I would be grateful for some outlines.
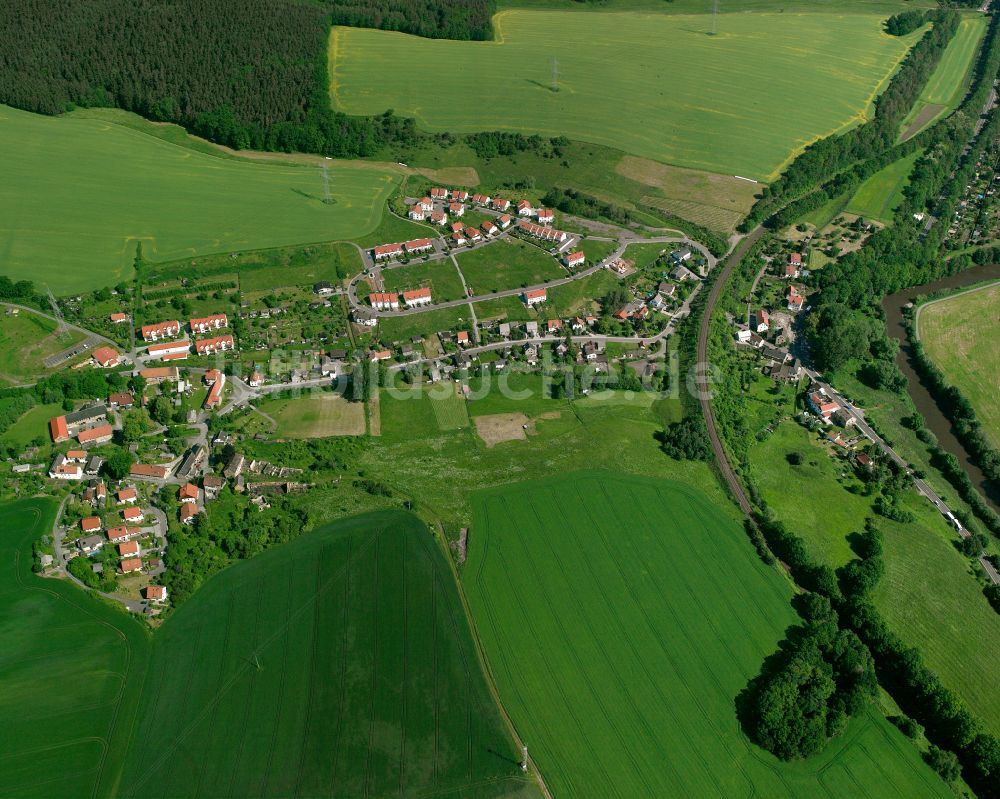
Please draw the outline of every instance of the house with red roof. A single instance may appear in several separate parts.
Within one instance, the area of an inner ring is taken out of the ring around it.
[[[110,347],[104,346],[95,349],[91,356],[95,364],[102,368],[112,368],[119,365],[120,361],[120,354],[114,349]]]
[[[228,327],[228,319],[226,313],[218,313],[202,318],[191,319],[189,322],[191,331],[196,335],[206,333],[212,330]]]
[[[464,206],[460,203],[452,202],[449,206],[448,212],[453,216],[460,217],[464,215],[465,210]]]
[[[124,509],[121,513],[123,521],[129,523],[140,523],[145,519],[143,511],[138,507],[132,506]]]
[[[123,524],[108,529],[107,536],[110,543],[115,544],[120,544],[135,539],[141,535],[141,530],[137,527],[129,527]]]
[[[547,300],[547,292],[545,288],[539,289],[529,290],[522,293],[521,296],[522,301],[529,307],[546,302]]]
[[[452,233],[460,233],[465,230],[466,225],[462,222],[454,222],[450,225]]]
[[[399,304],[398,295],[390,293],[370,293],[369,298],[370,305],[377,310],[399,310]]]
[[[463,346],[467,346],[469,343],[469,336],[468,332],[464,330],[461,330],[456,333],[456,341],[459,345]]]
[[[225,375],[219,372],[219,378],[211,384],[210,389],[205,399],[203,407],[208,410],[212,409],[219,405],[221,401],[225,384]]]
[[[156,384],[165,381],[174,381],[178,380],[179,374],[177,367],[155,367],[141,370],[139,374],[147,383]]]
[[[487,206],[491,204],[492,198],[488,195],[477,193],[472,196],[472,200],[473,204],[480,206]]]
[[[147,349],[147,354],[151,357],[163,360],[174,360],[186,358],[189,353],[190,347],[190,342],[186,340],[182,341],[159,344],[152,344]]]
[[[179,510],[179,518],[182,524],[192,524],[199,511],[195,503],[182,503]]]
[[[580,251],[576,251],[565,256],[564,261],[566,266],[570,268],[583,265],[586,259],[584,252]]]
[[[373,248],[373,256],[376,261],[389,259],[403,255],[403,249],[401,243],[392,243],[377,246]]]
[[[126,558],[121,561],[119,567],[122,574],[126,574],[140,572],[142,568],[142,562],[140,558]]]
[[[94,516],[90,517],[86,517],[80,520],[80,527],[83,533],[92,533],[100,531],[102,528],[102,523],[100,517]]]
[[[70,435],[65,415],[61,415],[50,420],[49,426],[50,428],[50,433],[54,443],[62,443],[70,439]]]
[[[141,326],[141,335],[144,341],[149,342],[154,342],[166,338],[174,337],[180,334],[180,323],[176,320],[171,320],[153,324],[145,325]]]
[[[497,220],[499,225],[501,229],[505,229],[512,224],[512,218],[506,214],[502,214]]]
[[[790,311],[801,311],[804,306],[805,301],[805,297],[801,295],[796,287],[793,285],[789,287],[788,295],[787,306]]]
[[[767,311],[762,308],[758,308],[752,315],[750,328],[759,334],[766,333],[769,329],[769,316]]]
[[[134,504],[138,498],[137,490],[133,487],[127,487],[119,490],[116,494],[116,500],[118,504]]]
[[[408,254],[412,254],[422,252],[433,249],[433,241],[429,238],[422,238],[408,241],[403,244],[404,248]]]
[[[128,314],[120,312],[110,314],[110,318],[111,324],[120,324],[128,322],[129,318]]]
[[[134,404],[134,398],[132,394],[127,392],[120,392],[116,393],[113,393],[108,396],[108,405],[112,408],[131,408]]]
[[[433,209],[433,203],[431,198],[425,196],[419,200],[417,204],[418,204],[423,211],[427,212],[431,212]]]
[[[447,198],[448,194],[447,188],[439,187],[435,187],[430,190],[431,198],[438,200],[443,200]]]
[[[428,305],[432,303],[432,296],[430,287],[416,289],[402,292],[403,299],[408,307],[418,307]]]
[[[123,558],[138,557],[141,553],[141,549],[139,543],[136,541],[127,541],[118,545],[117,548],[119,556]]]
[[[392,355],[391,351],[386,349],[373,351],[370,352],[370,362],[378,362],[391,359]]]
[[[430,222],[435,225],[444,225],[447,220],[447,216],[444,212],[436,211],[431,213],[430,218]]]
[[[224,335],[212,338],[197,340],[195,343],[195,348],[198,355],[210,355],[215,353],[234,349],[235,345],[234,338],[230,335]]]
[[[554,211],[551,209],[539,209],[537,213],[537,219],[540,224],[548,225],[554,222]]]
[[[452,202],[458,202],[463,203],[468,201],[469,195],[468,191],[464,190],[452,190],[450,196]]]
[[[85,446],[101,444],[111,440],[113,436],[113,427],[109,424],[104,424],[80,432],[77,437],[80,444]]]
[[[181,502],[197,502],[199,494],[199,490],[198,487],[189,482],[180,487],[179,494],[179,498]]]
[[[808,406],[825,423],[829,423],[834,414],[840,409],[839,404],[831,400],[826,394],[824,390],[821,388],[811,392],[807,396]]]
[[[463,246],[468,243],[463,232],[454,232],[451,237],[452,246]]]
[[[509,200],[501,198],[495,198],[489,203],[494,211],[505,212],[509,210],[511,206],[511,202]]]
[[[411,220],[418,221],[424,221],[426,212],[418,202],[409,209],[408,216]]]
[[[517,212],[519,216],[534,216],[534,210],[531,202],[525,199],[523,199],[517,203]]]
[[[499,233],[499,228],[492,222],[486,219],[481,225],[482,230],[487,236],[491,236],[495,235]]]
[[[137,463],[132,465],[130,469],[130,476],[137,479],[160,480],[166,479],[170,472],[168,468],[164,466]]]
[[[473,242],[477,242],[482,240],[482,235],[478,229],[471,227],[466,227],[464,233],[465,237]]]
[[[145,598],[151,602],[160,604],[166,601],[168,594],[167,588],[165,586],[155,585],[149,585],[145,590]]]

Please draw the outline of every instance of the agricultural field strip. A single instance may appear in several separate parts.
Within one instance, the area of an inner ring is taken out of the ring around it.
[[[251,667],[251,663],[244,663],[226,680],[221,684],[212,699],[197,713],[192,716],[186,716],[190,719],[178,735],[162,749],[158,757],[151,761],[147,769],[147,776],[135,784],[135,789],[141,788],[148,776],[167,761],[179,745],[213,709],[222,698],[244,675]],[[308,612],[312,607],[312,596],[302,602],[293,612],[289,608],[283,623],[270,629],[269,634],[262,639],[257,649],[264,649],[279,639],[295,620]],[[352,562],[347,561],[338,569],[328,574],[321,584],[321,591],[325,592],[338,580],[343,578],[349,571]],[[377,533],[372,533],[358,550],[358,556],[373,545],[378,537]],[[192,661],[197,661],[198,640],[192,650]]]
[[[525,607],[524,600],[513,586],[511,575],[519,573],[525,563],[530,564],[534,573],[534,580],[530,583],[535,586],[546,585],[535,567],[535,563],[540,554],[534,550],[528,550],[523,535],[517,539],[521,546],[524,557],[520,558],[515,554],[508,559],[507,553],[502,551],[498,555],[504,563],[505,567],[502,572],[506,579],[514,600],[521,606],[521,618],[532,619],[531,609]],[[586,498],[577,493],[575,500],[567,495],[558,495],[552,492],[546,492],[542,495],[534,494],[530,510],[535,516],[536,523],[541,521],[538,508],[547,502],[562,506],[559,511],[552,514],[565,519],[572,518],[578,514],[579,507],[585,502]],[[600,522],[595,522],[592,515],[588,518],[600,532],[600,538],[606,553],[612,561],[616,563],[620,578],[626,591],[631,594],[636,607],[643,607],[637,595],[632,591],[629,576],[624,570],[619,561],[621,552],[619,543],[617,550],[609,539],[613,534]],[[563,566],[563,560],[567,554],[563,552],[557,552],[550,549],[554,564],[558,564],[564,581],[568,584],[560,591],[560,586],[553,587],[548,606],[555,615],[559,615],[556,604],[552,604],[552,596],[569,596],[573,593],[563,590],[569,586],[569,579],[566,573],[566,569],[572,569],[573,565]],[[696,639],[705,639],[702,634],[691,639],[693,650],[699,659],[706,674],[711,674],[714,682],[722,691],[721,680],[714,667],[719,661],[710,658],[706,660],[706,656],[704,652],[693,644]],[[637,503],[642,497],[630,492],[628,497],[624,497],[617,494],[613,497],[604,489],[605,500],[612,503],[612,507],[621,505],[638,507]],[[592,565],[596,559],[588,556],[579,566],[581,570],[590,572],[590,580],[587,585],[604,585],[593,569]],[[713,618],[709,615],[707,620],[712,626],[728,654],[729,659],[738,669],[739,665],[731,648],[726,644],[727,639],[715,625]],[[504,512],[498,517],[506,519],[515,524],[519,519],[516,513],[516,508],[508,502],[503,502]],[[497,614],[493,604],[493,597],[488,593],[484,592],[483,597],[484,602],[492,619],[492,625],[496,630],[497,622]],[[715,586],[718,591],[724,594],[724,585],[733,585],[742,587],[738,580],[734,582],[731,566],[721,583]],[[687,572],[681,571],[680,575],[684,583],[686,592],[691,600],[698,608],[695,589],[686,578]],[[675,622],[690,637],[690,630],[686,625],[686,617],[678,612],[671,608]],[[730,611],[734,614],[733,618],[740,618],[742,607],[735,603],[738,601],[726,595],[726,601]],[[866,749],[865,754],[870,764],[883,775],[884,780],[888,781],[889,776],[882,768],[878,760],[870,755]],[[616,624],[620,625],[620,618],[627,615],[619,610],[609,622],[609,627],[604,629],[609,629]],[[647,614],[646,623],[660,647],[663,648],[663,643],[655,636],[656,630]],[[602,595],[604,602],[604,607],[614,607],[615,603],[609,595],[602,590]],[[620,627],[627,642],[631,647],[635,630],[627,631]],[[527,701],[519,689],[519,682],[515,680],[513,690],[517,692],[519,701],[523,704]],[[601,751],[607,744],[589,743],[584,745],[590,747],[590,751]],[[575,717],[574,704],[564,695],[564,699],[567,703],[567,712]],[[486,560],[488,556],[485,552],[476,581],[481,581]],[[649,537],[656,538],[655,531],[651,522],[647,520],[643,522],[648,528]],[[761,614],[761,618],[768,621],[757,603],[755,597],[751,597],[751,605]],[[661,603],[666,601],[662,586],[658,581],[657,585]],[[570,548],[572,553],[583,552],[581,542],[577,539],[577,546]],[[599,647],[601,638],[590,624],[591,634],[596,640]],[[537,629],[533,629],[531,637],[536,640],[541,635]],[[578,641],[574,642],[564,637],[566,646],[577,645]],[[504,661],[508,660],[505,656],[507,650],[501,646],[500,651]],[[690,514],[694,509],[689,501],[686,508]],[[831,797],[836,795],[831,789],[827,788],[827,792]],[[559,686],[560,682],[552,675],[554,684]],[[824,772],[833,765],[832,761],[824,768]],[[551,544],[546,537],[540,537],[548,543],[551,549]],[[862,733],[860,729],[853,737],[858,737]],[[589,613],[584,612],[584,617],[590,619]],[[675,783],[678,778],[675,771],[674,777]],[[716,728],[715,733],[717,737],[720,731]],[[903,796],[902,792],[896,791],[897,795]],[[650,677],[655,687],[657,682]],[[749,776],[743,771],[744,776],[749,780]],[[487,543],[489,543],[489,533],[487,532]],[[580,723],[577,719],[577,727],[580,728]],[[669,684],[677,682],[670,679]],[[666,562],[672,562],[668,556]],[[727,576],[729,583],[724,582]],[[669,659],[669,652],[665,652],[667,656]],[[893,741],[893,748],[897,748]],[[665,554],[671,554],[665,550]],[[493,550],[488,554],[493,554]]]
[[[610,12],[601,15],[548,11],[508,10],[496,15],[499,42],[460,42],[421,39],[390,32],[334,27],[330,44],[331,92],[335,106],[349,113],[380,113],[389,107],[417,118],[426,128],[463,133],[489,129],[514,129],[547,135],[561,135],[618,148],[659,161],[768,181],[774,178],[786,162],[808,144],[863,119],[871,103],[918,34],[894,38],[882,33],[879,14],[785,13],[723,15],[720,37],[707,37],[708,15],[674,15]],[[430,81],[407,65],[424,62],[476,64],[474,68],[441,72]],[[639,116],[619,114],[622,98],[632,99]],[[552,58],[559,60],[559,91],[552,91]],[[769,86],[774,103],[759,103],[761,84]],[[808,53],[797,44],[805,39],[813,43]],[[658,134],[666,127],[674,133],[668,140]],[[656,46],[636,46],[645,40]],[[747,62],[759,68],[742,69]]]

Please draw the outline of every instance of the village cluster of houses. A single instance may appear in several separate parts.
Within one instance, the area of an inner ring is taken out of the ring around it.
[[[193,349],[196,355],[205,356],[236,349],[233,335],[224,334],[189,340],[169,341],[181,335],[182,326],[178,320],[170,320],[142,326],[140,330],[143,341],[147,343],[147,353],[149,357],[164,361],[173,361],[187,358]],[[192,337],[204,335],[229,327],[227,315],[222,312],[205,317],[189,320],[188,327]]]

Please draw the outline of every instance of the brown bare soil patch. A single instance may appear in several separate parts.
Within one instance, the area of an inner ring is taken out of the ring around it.
[[[528,431],[533,430],[533,425],[528,417],[522,413],[506,413],[481,416],[474,417],[477,435],[486,443],[487,447],[492,447],[501,442],[526,439]],[[524,429],[526,424],[529,430]]]
[[[905,142],[921,131],[921,129],[945,108],[941,105],[932,104],[924,107],[902,135],[901,142]]]

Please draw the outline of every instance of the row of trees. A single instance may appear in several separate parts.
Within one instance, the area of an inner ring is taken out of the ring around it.
[[[396,31],[431,38],[443,38],[459,40],[488,40],[493,38],[492,17],[495,12],[495,3],[491,0],[323,0],[330,9],[333,24]]]

